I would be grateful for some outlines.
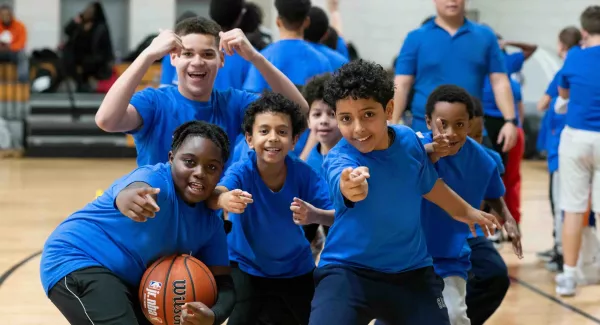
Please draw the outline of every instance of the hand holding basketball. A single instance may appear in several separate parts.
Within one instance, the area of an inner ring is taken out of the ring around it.
[[[239,189],[235,189],[228,192],[224,193],[219,196],[218,203],[219,207],[228,212],[239,214],[244,212],[247,205],[253,203],[252,195],[245,191]]]
[[[183,325],[212,325],[215,319],[215,315],[213,311],[201,302],[191,302],[185,304],[182,308],[182,317]]]
[[[182,42],[180,37],[170,30],[161,30],[158,36],[153,39],[151,43],[144,51],[150,57],[155,60],[160,59],[166,55],[173,52],[180,53],[183,47]]]
[[[294,198],[294,200],[291,204],[290,209],[293,213],[293,220],[295,224],[300,225],[306,225],[313,224],[317,223],[315,212],[315,207],[309,203],[306,202],[298,198]]]
[[[365,199],[368,193],[368,184],[367,179],[370,178],[369,168],[360,166],[362,167],[353,168],[349,167],[343,170],[341,175],[340,184],[340,189],[345,198],[353,202],[358,202]]]
[[[220,40],[219,49],[224,50],[227,55],[232,55],[236,52],[246,60],[251,62],[261,55],[253,46],[249,41],[246,36],[241,29],[237,28],[226,32],[220,32],[219,34]]]
[[[117,195],[116,202],[117,207],[122,214],[137,222],[145,222],[149,218],[153,218],[160,209],[152,195],[156,195],[160,192],[160,188],[143,187],[141,188],[127,188],[123,190]]]

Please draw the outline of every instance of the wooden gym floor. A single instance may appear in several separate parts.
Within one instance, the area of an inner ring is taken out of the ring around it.
[[[39,280],[39,252],[49,234],[59,222],[94,198],[96,190],[106,188],[112,181],[130,171],[136,165],[133,160],[6,159],[0,162],[0,323],[10,325],[68,324],[64,318],[45,296]],[[577,296],[573,298],[557,299],[554,293],[553,274],[545,270],[535,256],[535,252],[549,248],[551,244],[552,224],[547,196],[548,178],[544,162],[523,162],[523,220],[522,227],[525,258],[519,261],[513,254],[510,245],[504,245],[501,251],[508,265],[513,281],[509,291],[500,308],[487,324],[500,325],[524,324],[567,325],[600,324],[600,286],[581,287]]]

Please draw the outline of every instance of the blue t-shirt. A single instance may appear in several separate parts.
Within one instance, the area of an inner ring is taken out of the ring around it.
[[[161,70],[160,85],[162,86],[173,85],[174,83],[173,81],[177,79],[176,69],[171,63],[171,54],[166,54],[161,61]]]
[[[408,271],[432,265],[431,257],[428,253],[424,235],[421,225],[421,208],[422,196],[430,192],[438,178],[437,173],[417,135],[410,128],[398,125],[388,127],[396,136],[389,149],[361,153],[345,139],[341,139],[335,147],[331,149],[325,158],[323,166],[326,171],[329,187],[335,210],[335,221],[330,229],[320,258],[319,267],[330,265],[343,265],[367,269],[387,273],[396,273]],[[368,180],[368,195],[364,200],[354,203],[345,200],[340,190],[340,179],[342,171],[349,167],[356,168],[362,166],[369,167],[370,176]]]
[[[522,70],[523,65],[525,61],[525,56],[523,52],[521,51],[517,51],[519,52],[509,53],[511,54],[504,53],[505,57],[505,62],[507,70],[508,75],[519,72]]]
[[[485,115],[491,117],[502,118],[503,116],[501,112],[496,103],[495,95],[494,95],[492,86],[489,78],[486,78],[485,81],[482,100],[482,105]],[[519,114],[518,103],[522,102],[522,89],[520,84],[516,80],[509,78],[510,83],[514,101],[515,111],[515,116],[519,121]]]
[[[304,275],[315,268],[310,245],[304,235],[303,228],[294,223],[290,207],[295,196],[318,208],[326,210],[332,210],[325,181],[303,161],[288,155],[285,159],[287,173],[284,185],[278,192],[274,192],[265,184],[258,171],[256,152],[250,151],[247,159],[238,161],[228,169],[220,184],[230,190],[241,189],[252,194],[254,202],[248,205],[243,214],[229,213],[229,218],[234,226],[228,235],[229,255],[230,260],[238,263],[241,270],[255,276],[275,278],[286,278]]]
[[[441,158],[435,165],[438,174],[451,189],[473,207],[479,209],[483,200],[501,198],[504,194],[505,190],[502,179],[498,170],[498,165],[481,145],[471,138],[468,138],[462,148],[454,155]],[[460,276],[466,280],[470,266],[470,246],[466,245],[470,232],[468,225],[455,220],[438,206],[424,199],[421,212],[423,229],[426,236],[428,250],[433,258],[433,263],[437,274],[444,278],[450,276]],[[423,143],[431,143],[432,139],[431,133],[426,133],[422,139]]]
[[[566,117],[566,124],[572,128],[597,132],[600,132],[600,46],[596,46],[569,52],[560,73],[559,86],[565,89],[570,89],[570,95]]]
[[[232,144],[241,132],[241,125],[245,111],[249,104],[259,98],[258,94],[232,89],[221,91],[213,90],[209,101],[205,102],[194,101],[186,98],[178,91],[177,87],[165,87],[160,89],[148,88],[134,94],[130,102],[142,117],[143,123],[142,127],[132,132],[138,154],[137,161],[138,166],[151,165],[167,161],[172,141],[172,136],[175,129],[184,123],[195,120],[200,120],[215,124],[223,128]]]
[[[310,43],[315,49],[327,57],[331,66],[333,70],[336,70],[346,63],[348,63],[348,59],[340,53],[334,50],[323,44]]]
[[[296,85],[303,86],[310,78],[324,73],[333,71],[327,57],[312,47],[309,42],[302,40],[288,39],[290,40],[282,40],[272,43],[261,51],[264,57],[269,61]],[[244,83],[244,89],[253,92],[259,93],[270,88],[266,81],[256,67],[252,66]]]
[[[466,19],[464,24],[453,36],[436,24],[434,18],[421,27],[408,33],[396,62],[395,75],[414,75],[414,95],[410,104],[413,114],[412,128],[416,131],[426,132],[428,131],[425,121],[425,104],[430,93],[437,87],[443,84],[453,84],[463,87],[472,95],[481,99],[485,79],[492,73],[505,73],[506,69],[503,53],[500,48],[495,33],[489,28],[478,24]]]
[[[347,59],[349,60],[350,59],[348,47],[344,39],[340,36],[338,36],[337,44],[336,47],[336,51],[338,52]]]
[[[540,130],[538,134],[537,149],[541,151],[546,151],[547,161],[549,172],[551,173],[558,170],[558,149],[560,141],[560,135],[566,123],[566,114],[557,114],[554,109],[555,102],[558,96],[558,82],[560,78],[560,71],[556,73],[556,74],[546,90],[546,93],[551,99],[548,110],[547,109],[541,122]]]
[[[310,152],[308,156],[307,155],[306,163],[310,166],[320,175],[325,178],[327,177],[327,176],[323,167],[324,155],[322,155],[320,151],[321,145],[320,143],[317,143]]]
[[[40,269],[42,283],[46,294],[59,281],[70,273],[86,267],[101,266],[108,269],[130,286],[137,287],[148,266],[159,258],[173,254],[190,254],[209,266],[228,266],[227,245],[223,222],[216,214],[202,203],[191,206],[185,203],[175,191],[170,164],[159,164],[152,166],[144,166],[117,180],[98,198],[70,216],[54,230],[45,243],[42,255]],[[154,218],[150,218],[145,222],[135,222],[119,212],[115,205],[116,198],[122,189],[134,182],[143,182],[152,187],[161,189],[156,202],[161,209]]]

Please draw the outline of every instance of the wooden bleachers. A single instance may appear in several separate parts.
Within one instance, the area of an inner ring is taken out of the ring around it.
[[[136,91],[142,90],[149,87],[157,87],[159,86],[161,71],[161,67],[160,63],[156,63],[151,66],[143,77],[141,84],[137,87]],[[130,63],[124,63],[115,65],[115,70],[119,76],[129,67]]]

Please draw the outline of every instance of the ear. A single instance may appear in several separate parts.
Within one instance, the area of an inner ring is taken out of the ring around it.
[[[175,53],[170,53],[170,59],[171,65],[175,67],[176,63],[176,59],[178,55]]]
[[[307,29],[310,25],[310,17],[306,17],[301,27],[302,31],[303,30]]]
[[[394,109],[394,100],[392,99],[388,101],[385,108],[386,120],[391,120],[392,118],[393,113]]]
[[[426,115],[425,117],[426,123],[428,130],[432,130],[432,126],[431,124],[432,122],[431,117]]]
[[[174,155],[172,151],[169,151],[168,156],[168,162],[172,165],[174,159]]]
[[[252,135],[250,133],[246,132],[245,135],[246,141],[250,149],[254,149],[252,142]]]
[[[283,26],[283,23],[280,17],[278,16],[276,19],[276,25],[280,30]]]

